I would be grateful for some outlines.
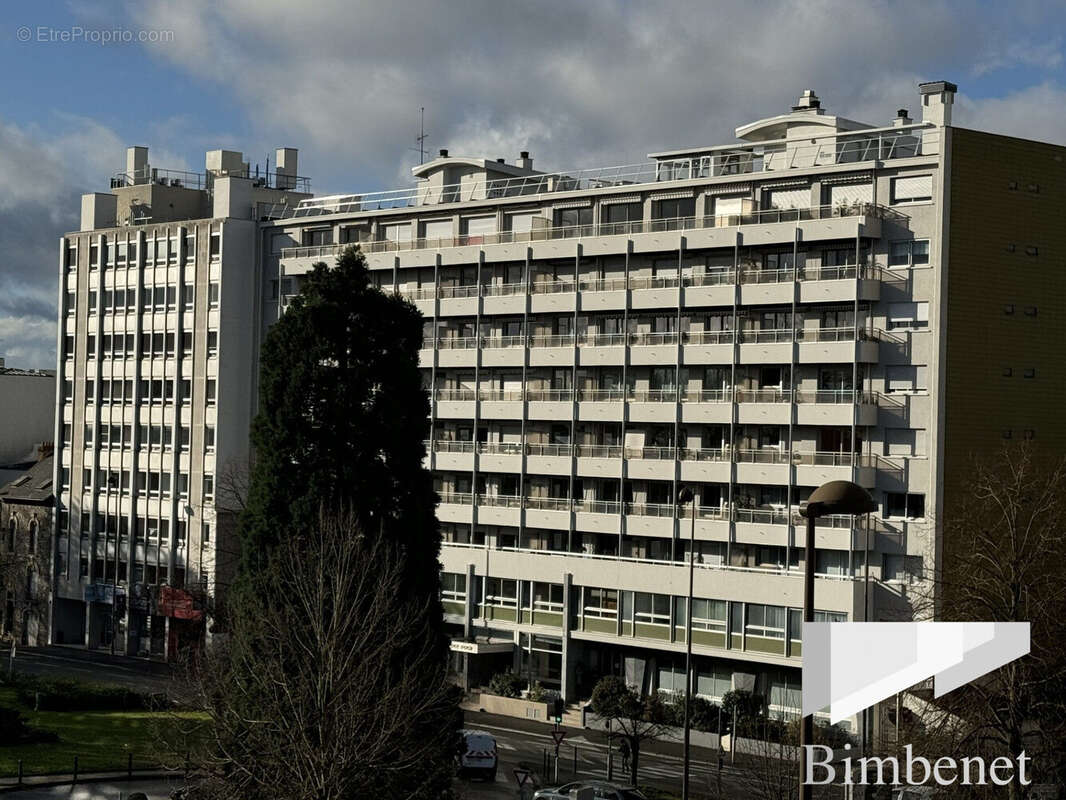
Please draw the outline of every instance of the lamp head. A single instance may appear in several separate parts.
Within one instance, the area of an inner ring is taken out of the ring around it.
[[[807,518],[814,518],[837,514],[858,515],[876,510],[877,506],[867,490],[850,481],[839,480],[828,482],[817,488],[811,495],[805,508],[801,509],[801,515]]]

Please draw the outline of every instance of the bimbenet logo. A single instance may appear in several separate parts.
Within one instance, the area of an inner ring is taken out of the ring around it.
[[[841,721],[928,678],[934,679],[934,697],[942,696],[1030,652],[1030,623],[968,622],[901,622],[803,623],[803,627],[802,710],[805,717],[828,708],[832,724]],[[820,766],[832,773],[829,748],[807,744],[808,783],[826,783],[832,780],[815,780],[813,767]],[[930,776],[929,760],[914,756],[907,745],[907,783],[924,783]],[[912,764],[925,765],[923,780],[912,781]],[[1025,752],[1018,756],[1020,772],[1024,779]],[[882,775],[881,764],[895,759],[876,759],[879,779]],[[939,770],[931,771],[937,783],[945,784]],[[820,750],[822,759],[813,758]]]

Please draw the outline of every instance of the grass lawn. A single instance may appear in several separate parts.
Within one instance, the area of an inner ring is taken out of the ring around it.
[[[79,757],[79,771],[84,772],[125,769],[129,753],[133,753],[135,770],[156,766],[160,763],[158,737],[161,726],[172,727],[176,721],[172,713],[147,711],[49,711],[35,712],[18,703],[15,688],[0,685],[0,705],[17,708],[22,711],[29,725],[36,729],[56,732],[60,741],[14,746],[0,746],[0,777],[16,775],[18,759],[23,759],[24,775],[72,772],[74,755]],[[192,722],[197,719],[197,714],[183,712],[180,716]]]

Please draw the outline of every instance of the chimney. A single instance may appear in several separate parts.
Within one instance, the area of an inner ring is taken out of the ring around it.
[[[799,99],[796,105],[792,106],[792,111],[799,112],[816,110],[820,110],[820,100],[812,89],[805,89]]]
[[[938,126],[951,126],[951,114],[954,97],[958,89],[956,85],[947,81],[935,81],[918,84],[922,102],[922,116],[923,122],[930,122]]]
[[[893,127],[900,127],[911,124],[912,122],[907,109],[899,109],[897,112],[897,116],[893,121]]]
[[[147,184],[149,179],[148,166],[148,147],[140,146],[127,147],[126,169],[126,173],[131,184]]]
[[[448,148],[447,150],[443,148],[439,150],[439,157],[442,158],[448,158],[449,154]]]
[[[516,163],[518,167],[529,170],[532,170],[533,166],[533,160],[530,156],[529,151],[521,151],[519,159]]]
[[[496,159],[496,162],[501,164],[505,163],[505,159],[501,157]]]

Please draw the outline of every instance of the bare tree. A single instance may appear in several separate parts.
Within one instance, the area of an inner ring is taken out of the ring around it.
[[[390,543],[362,535],[349,516],[324,517],[317,531],[283,541],[268,573],[248,587],[238,588],[230,603],[228,642],[206,654],[190,670],[190,694],[206,718],[197,731],[187,720],[176,719],[169,745],[173,753],[199,741],[194,758],[204,769],[196,795],[211,798],[275,797],[290,800],[339,800],[352,797],[437,798],[448,793],[460,721],[456,689],[447,682],[441,648],[430,620],[433,609],[402,594],[403,553]]]
[[[936,701],[927,690],[912,692],[909,704],[921,710],[902,722],[900,739],[928,753],[958,756],[1017,756],[1023,749],[1032,760],[1032,782],[1061,783],[1066,779],[1066,594],[1066,462],[1047,463],[1029,445],[1006,449],[996,461],[974,463],[965,500],[949,511],[944,524],[945,557],[942,571],[929,575],[914,605],[919,611],[944,621],[979,621],[1030,622],[1031,628],[1031,653]],[[1027,797],[1032,789],[1015,781],[1006,793],[1012,800]],[[956,788],[957,796],[982,796],[980,788]],[[1004,796],[1001,786],[988,796]]]

